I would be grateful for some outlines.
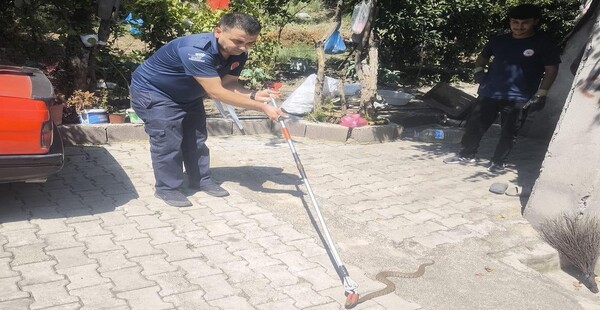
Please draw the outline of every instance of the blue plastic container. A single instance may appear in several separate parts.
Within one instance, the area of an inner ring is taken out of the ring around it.
[[[85,109],[82,114],[81,112],[80,119],[82,124],[102,124],[109,123],[108,112],[104,109]]]

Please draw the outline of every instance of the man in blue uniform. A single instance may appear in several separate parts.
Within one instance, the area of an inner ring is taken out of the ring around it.
[[[145,131],[149,135],[151,156],[155,177],[155,196],[163,200],[170,205],[180,207],[193,205],[180,190],[184,181],[183,164],[189,180],[189,188],[200,190],[217,197],[228,196],[228,192],[212,180],[210,172],[209,150],[205,143],[207,138],[206,115],[202,98],[209,97],[238,107],[263,111],[272,121],[287,116],[281,110],[265,103],[273,96],[278,97],[280,92],[265,89],[254,93],[242,87],[238,82],[238,78],[248,56],[247,51],[255,42],[262,28],[255,17],[239,13],[230,13],[223,16],[212,33],[194,34],[175,39],[165,45],[137,68],[133,74],[130,90],[132,107],[145,124]]]
[[[528,112],[538,111],[544,109],[547,93],[557,76],[560,59],[560,51],[547,35],[536,31],[542,13],[538,5],[524,4],[509,9],[509,17],[510,33],[494,37],[487,43],[482,52],[476,59],[474,73],[475,79],[480,85],[478,91],[478,99],[468,119],[465,133],[461,142],[462,148],[458,155],[444,160],[448,164],[473,162],[481,139],[500,113],[501,127],[501,135],[488,169],[495,174],[503,170],[509,154],[516,140],[518,132]],[[487,73],[485,67],[489,64]]]

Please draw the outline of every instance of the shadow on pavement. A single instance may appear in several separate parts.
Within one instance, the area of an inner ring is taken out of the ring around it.
[[[526,194],[520,196],[521,208],[521,213],[522,215],[529,199],[529,195],[536,181],[539,176],[543,161],[550,141],[524,138],[520,138],[511,157],[515,169],[517,174],[516,185],[523,189]]]
[[[489,180],[494,183],[494,178],[500,182],[508,182],[510,187],[518,186],[520,190],[524,189],[526,195],[520,195],[521,211],[522,214],[529,199],[529,194],[536,181],[539,176],[541,167],[550,141],[539,139],[532,139],[524,137],[519,137],[514,147],[510,156],[506,171],[497,174],[493,174],[487,171],[487,167],[495,149],[500,135],[500,127],[494,124],[485,135],[481,142],[478,154],[478,163],[473,165],[479,166],[478,169],[474,169],[472,174],[466,177],[463,177],[463,181],[482,180]],[[424,143],[421,145],[417,145],[416,148],[424,152],[422,157],[426,159],[431,159],[442,160],[447,157],[454,156],[460,149],[460,144],[434,143]],[[513,171],[516,177],[508,179],[504,176]]]
[[[280,193],[289,194],[293,196],[302,196],[301,192],[297,190],[281,189],[273,188],[279,186],[284,186],[287,188],[291,185],[297,186],[303,183],[297,175],[282,172],[282,168],[269,167],[263,166],[241,166],[237,167],[219,167],[211,168],[212,176],[218,183],[227,182],[236,183],[253,191],[274,194]]]
[[[68,218],[83,216],[88,216],[101,213],[110,212],[134,199],[139,197],[130,179],[121,166],[105,148],[94,146],[65,147],[65,163],[63,169],[58,173],[49,177],[46,183],[16,183],[0,184],[0,195],[2,201],[0,205],[0,223],[31,220],[31,219]]]

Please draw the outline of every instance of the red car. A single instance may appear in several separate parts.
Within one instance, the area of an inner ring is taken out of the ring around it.
[[[51,120],[49,110],[55,99],[54,91],[52,85],[45,74],[39,69],[26,67],[0,66],[0,183],[17,182],[44,182],[48,176],[61,170],[64,162],[64,149],[59,131]]]

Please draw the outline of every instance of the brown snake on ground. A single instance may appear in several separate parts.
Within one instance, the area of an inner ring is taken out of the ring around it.
[[[393,282],[388,279],[388,277],[413,278],[421,277],[425,271],[425,267],[432,265],[435,263],[432,259],[430,261],[423,263],[418,267],[417,271],[410,273],[399,272],[393,271],[384,271],[380,272],[376,275],[376,279],[386,285],[386,287],[380,290],[370,293],[359,298],[355,304],[351,305],[346,304],[346,309],[352,308],[357,305],[371,299],[385,295],[391,293],[395,291],[396,286]]]

